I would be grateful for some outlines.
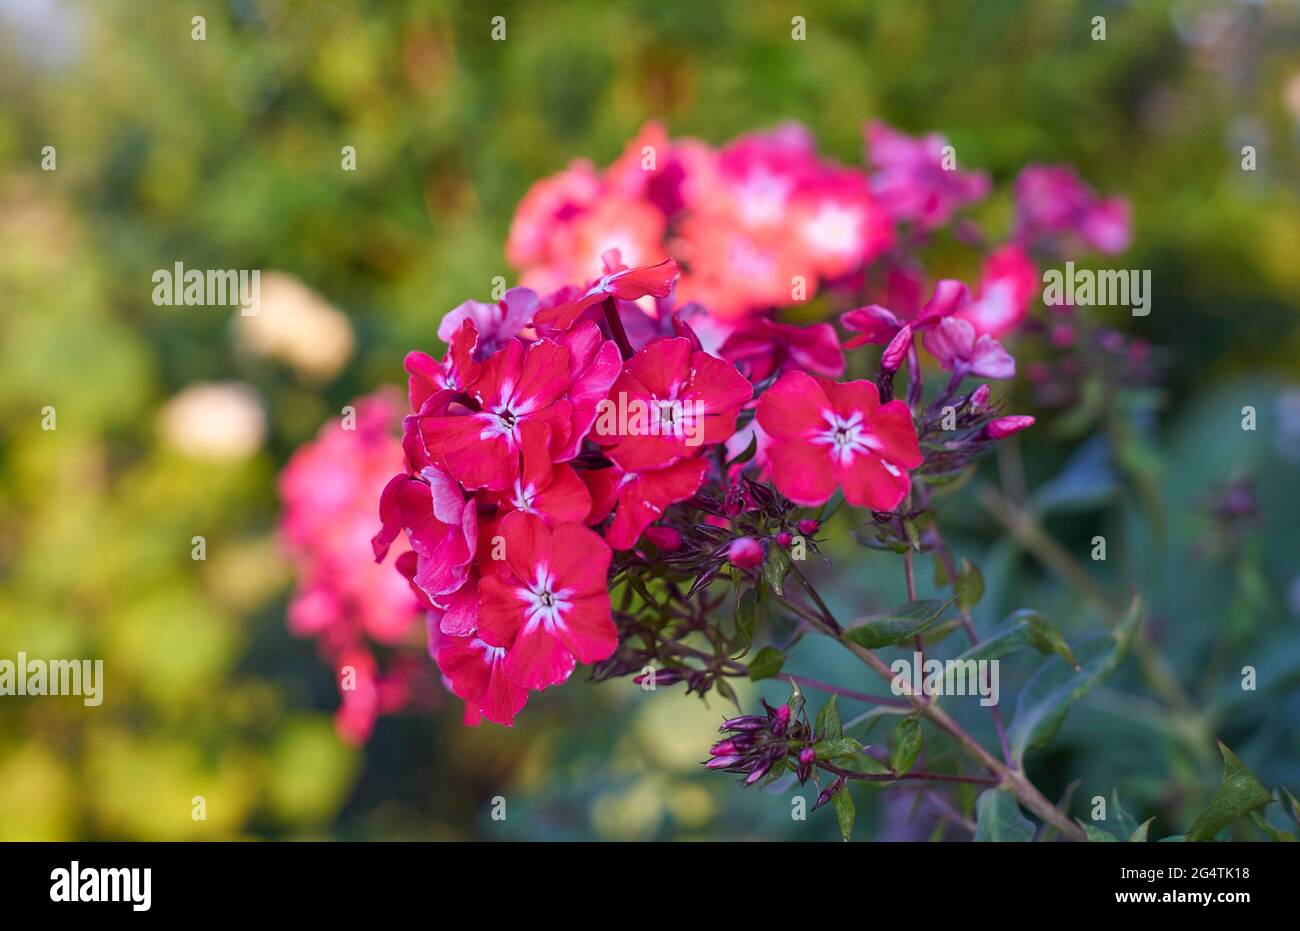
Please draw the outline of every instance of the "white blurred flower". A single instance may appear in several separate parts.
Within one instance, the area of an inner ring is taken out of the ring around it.
[[[238,316],[235,323],[237,344],[243,349],[258,355],[278,360],[290,366],[302,378],[314,381],[325,381],[337,373],[351,355],[354,343],[352,328],[346,315],[294,277],[280,272],[266,272],[261,275],[259,310],[256,314]]]
[[[167,444],[185,455],[208,460],[235,461],[249,458],[261,447],[266,431],[266,418],[258,398],[250,387],[241,382],[195,384],[185,388],[168,401],[159,415],[160,428]]]

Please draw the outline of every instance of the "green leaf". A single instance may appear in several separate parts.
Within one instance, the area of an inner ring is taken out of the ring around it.
[[[1267,804],[1273,800],[1271,794],[1228,747],[1219,741],[1218,745],[1225,763],[1223,782],[1211,803],[1194,821],[1186,835],[1187,841],[1200,841],[1212,839],[1222,828],[1246,814]]]
[[[1294,834],[1274,827],[1270,824],[1260,815],[1258,811],[1252,811],[1250,815],[1255,824],[1274,842],[1295,842],[1296,838]]]
[[[850,839],[855,819],[855,807],[846,784],[837,792],[832,800],[842,838],[846,843]]]
[[[750,662],[748,667],[750,679],[754,681],[772,677],[778,675],[783,665],[785,657],[779,650],[771,646],[764,646]]]
[[[1090,842],[1118,842],[1118,838],[1109,832],[1093,824],[1076,819],[1083,828],[1087,837]]]
[[[758,608],[758,594],[756,588],[747,588],[737,599],[734,617],[735,633],[732,648],[738,653],[747,652],[752,643],[753,635],[757,624]]]
[[[976,646],[968,650],[960,656],[958,660],[992,660],[1027,646],[1047,655],[1055,654],[1061,656],[1077,670],[1079,669],[1077,662],[1069,647],[1051,622],[1037,612],[1030,610],[1021,610],[1012,614]]]
[[[1156,818],[1152,817],[1137,827],[1128,838],[1128,842],[1138,842],[1143,843],[1147,842],[1148,838],[1149,827]]]
[[[835,737],[817,741],[813,746],[818,760],[830,761],[840,757],[856,755],[862,750],[862,745],[852,737]]]
[[[1283,787],[1282,791],[1286,796],[1289,804],[1290,812],[1292,818],[1300,827],[1300,803],[1288,788]]]
[[[1014,795],[1004,789],[989,789],[980,794],[976,802],[977,828],[974,837],[975,842],[1028,842],[1033,838],[1034,826],[1020,811]]]
[[[895,729],[894,740],[890,756],[890,766],[893,772],[899,775],[908,773],[917,760],[922,744],[922,731],[918,717],[911,715],[901,720]]]
[[[889,768],[867,753],[860,752],[853,755],[839,758],[836,763],[840,768],[859,773],[878,775],[886,775],[892,773]]]
[[[957,595],[957,604],[961,609],[969,610],[977,605],[984,592],[984,583],[982,574],[976,566],[963,557],[956,585]]]
[[[871,649],[887,646],[913,636],[931,626],[952,603],[953,597],[946,600],[931,599],[914,601],[900,606],[885,614],[867,617],[845,631],[844,637],[859,645]]]
[[[832,695],[816,716],[814,723],[814,732],[824,738],[838,738],[842,736],[842,727],[837,705],[837,696]]]
[[[725,699],[729,701],[739,709],[741,708],[737,695],[731,685],[723,678],[718,678],[714,684],[714,688],[717,693]]]
[[[1138,828],[1137,822],[1122,806],[1119,800],[1117,788],[1112,794],[1108,823],[1112,832],[1121,839],[1129,838]]]
[[[933,562],[933,571],[934,585],[936,589],[941,589],[947,586],[949,582],[949,578],[946,568],[942,559],[935,555]]]
[[[1015,716],[1008,730],[1009,743],[1015,760],[1020,761],[1028,748],[1041,749],[1049,743],[1063,721],[1071,705],[1086,695],[1122,663],[1136,633],[1142,614],[1141,598],[1134,596],[1127,613],[1107,638],[1089,648],[1079,670],[1072,671],[1062,664],[1049,659],[1040,666],[1026,683],[1017,699]]]
[[[783,583],[792,566],[790,558],[785,549],[779,546],[770,546],[763,570],[763,578],[777,595],[783,594]]]

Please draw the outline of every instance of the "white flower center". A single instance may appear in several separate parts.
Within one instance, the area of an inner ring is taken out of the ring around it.
[[[553,633],[564,624],[563,614],[573,606],[570,600],[571,589],[556,589],[548,566],[540,565],[536,567],[536,578],[530,587],[517,589],[519,598],[526,604],[524,629],[530,631],[541,625],[548,633]]]
[[[877,452],[882,444],[868,431],[861,411],[856,411],[844,417],[831,410],[822,410],[822,416],[828,425],[827,429],[810,437],[813,443],[829,446],[832,458],[836,460],[842,465],[849,465],[854,456]]]

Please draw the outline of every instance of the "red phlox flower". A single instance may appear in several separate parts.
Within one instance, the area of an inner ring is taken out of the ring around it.
[[[535,318],[537,325],[546,325],[557,331],[567,330],[588,308],[609,298],[633,302],[647,296],[662,298],[669,294],[678,276],[677,263],[670,258],[655,265],[632,268],[620,265],[619,252],[606,252],[614,268],[586,288],[585,292],[577,299],[540,311]]]
[[[889,218],[870,192],[867,180],[860,172],[839,168],[823,168],[801,185],[790,208],[790,222],[817,274],[825,278],[836,278],[854,271],[886,250],[893,241],[893,228]]]
[[[500,575],[485,574],[480,584],[481,599],[479,636],[486,644],[507,649],[502,669],[513,682],[528,689],[543,689],[566,681],[578,662],[589,663],[608,658],[618,646],[618,635],[612,617],[606,578],[612,551],[596,533],[579,524],[561,524],[552,531],[537,515],[514,511],[501,521],[500,532],[504,538],[505,568]]]
[[[529,691],[509,678],[505,669],[507,652],[504,648],[492,646],[476,636],[448,636],[439,629],[435,618],[431,617],[429,623],[429,651],[452,692],[466,702],[466,724],[477,725],[479,715],[495,723],[510,726],[527,701]]]
[[[614,518],[604,534],[605,542],[615,550],[631,550],[649,525],[662,517],[666,509],[672,504],[689,499],[698,491],[708,470],[708,462],[699,457],[679,461],[667,467],[630,472],[617,467],[582,472],[581,476],[591,492],[592,510],[585,522],[589,524],[602,522],[614,509]]]
[[[464,414],[422,412],[413,419],[426,455],[434,462],[440,464],[469,489],[505,490],[512,486],[519,473],[519,452],[528,436],[542,434],[554,455],[565,450],[569,444],[573,405],[563,397],[573,382],[572,357],[565,345],[543,338],[527,345],[510,338],[501,351],[483,362],[480,375],[467,392],[479,407]]]
[[[775,372],[795,369],[834,378],[842,377],[845,369],[844,354],[834,328],[830,323],[819,323],[807,326],[779,323],[765,317],[754,317],[743,321],[734,328],[723,344],[719,354],[734,365],[755,383],[762,381]]]
[[[898,506],[911,487],[907,471],[924,462],[909,409],[900,399],[881,405],[876,385],[865,380],[839,383],[793,371],[781,377],[760,399],[756,417],[771,439],[766,451],[776,488],[797,504],[811,507],[826,502],[838,485],[850,505],[889,512]]]
[[[967,320],[973,325],[978,336],[986,335],[996,337],[1015,329],[1024,318],[1032,301],[1040,286],[1037,269],[1023,249],[1015,245],[1008,245],[992,253],[984,262],[980,286],[975,299],[955,312],[955,316]]]
[[[591,439],[610,448],[605,453],[623,469],[633,471],[658,468],[698,454],[704,446],[724,442],[734,431],[736,418],[742,406],[752,398],[753,386],[729,363],[694,348],[690,339],[677,337],[653,341],[627,361],[596,419]]]

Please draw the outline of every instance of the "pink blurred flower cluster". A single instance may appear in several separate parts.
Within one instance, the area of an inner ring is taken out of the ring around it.
[[[342,702],[335,719],[341,737],[356,744],[367,740],[379,715],[400,709],[410,700],[414,684],[425,675],[417,652],[408,649],[412,631],[420,629],[421,606],[401,577],[367,558],[374,529],[374,502],[402,454],[395,429],[400,413],[398,392],[390,388],[355,401],[339,420],[324,425],[316,438],[298,449],[280,475],[281,543],[295,565],[298,584],[288,610],[289,629],[297,636],[315,638],[321,655],[334,671]]]

